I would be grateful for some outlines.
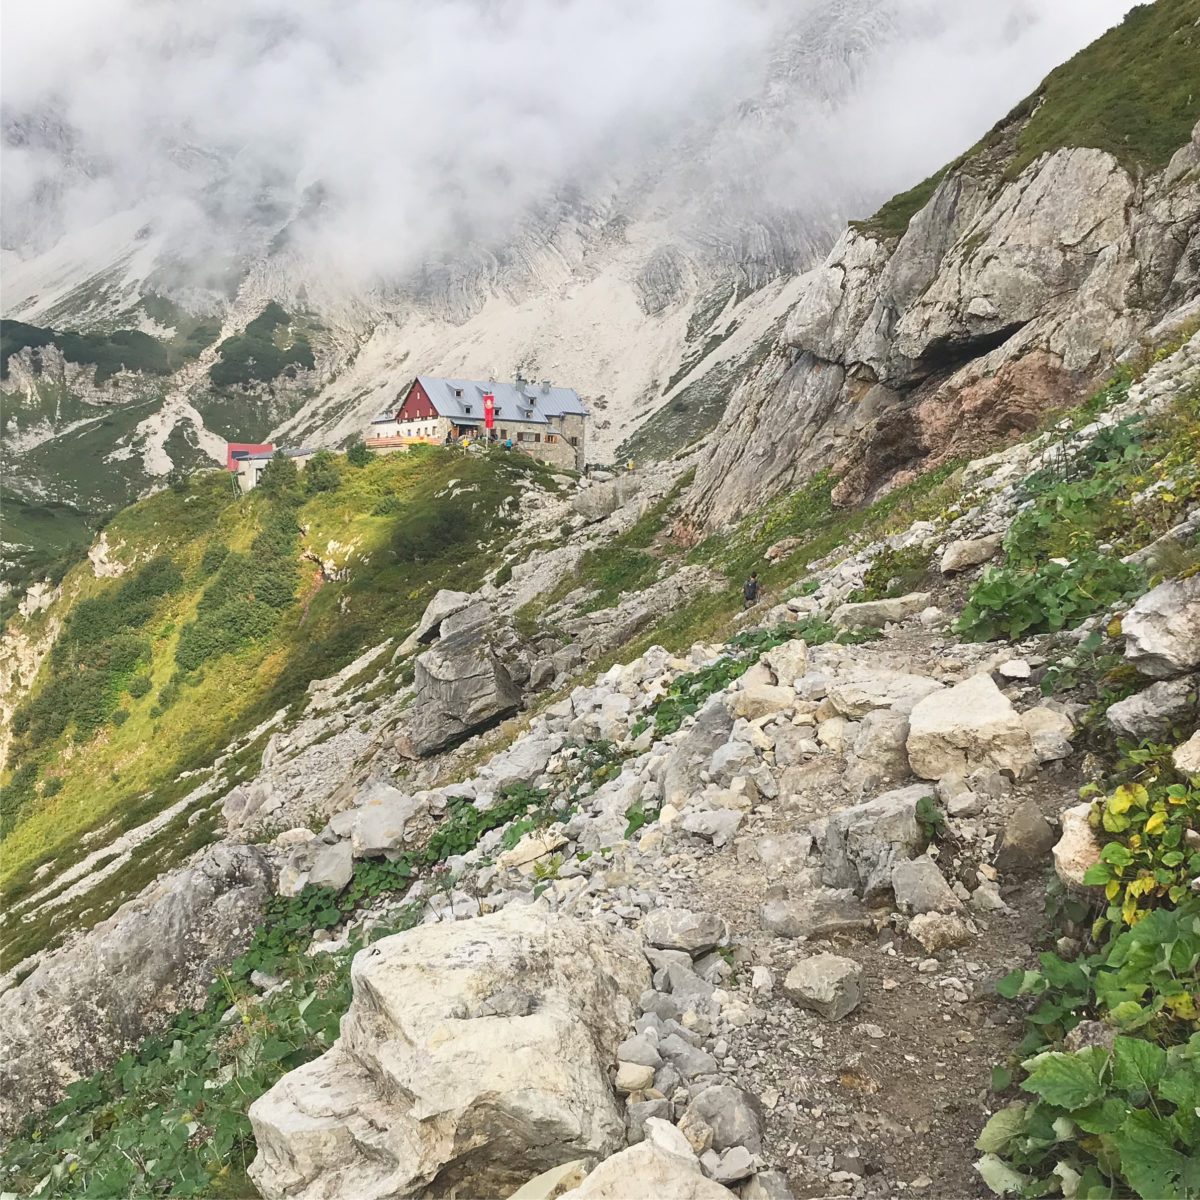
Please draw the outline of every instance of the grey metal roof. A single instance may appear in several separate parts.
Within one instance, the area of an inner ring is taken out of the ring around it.
[[[280,448],[275,451],[267,452],[251,452],[241,455],[235,455],[239,460],[244,459],[250,461],[270,460],[277,452],[289,458],[307,456],[314,454],[315,450],[308,448]]]
[[[440,416],[469,423],[481,420],[483,415],[483,395],[489,391],[495,398],[495,421],[534,424],[548,424],[548,418],[570,414],[587,416],[588,412],[575,389],[525,381],[519,389],[516,383],[493,381],[486,382],[418,376],[418,380]]]

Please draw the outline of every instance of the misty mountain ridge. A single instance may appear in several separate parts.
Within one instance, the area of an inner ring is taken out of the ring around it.
[[[461,61],[449,76],[418,70],[420,87],[379,73],[379,53],[365,44],[373,7],[357,7],[331,45],[364,58],[335,115],[347,122],[337,146],[326,111],[340,95],[318,71],[311,108],[285,89],[309,121],[294,148],[279,135],[290,124],[255,91],[226,133],[213,119],[231,103],[178,58],[189,46],[210,65],[214,47],[199,14],[179,39],[141,30],[111,52],[99,78],[142,55],[180,71],[212,108],[173,126],[171,102],[154,120],[134,84],[121,93],[115,112],[149,137],[154,155],[116,123],[27,88],[7,114],[4,316],[42,329],[107,333],[128,329],[196,351],[184,367],[154,374],[139,366],[98,379],[89,362],[68,362],[51,346],[29,365],[18,348],[5,381],[7,478],[22,497],[105,511],[161,483],[169,471],[210,461],[226,438],[343,444],[356,435],[416,370],[475,376],[544,375],[574,386],[592,403],[591,457],[666,455],[713,427],[736,380],[768,347],[797,295],[797,277],[826,250],[848,216],[867,214],[894,187],[944,160],[963,140],[955,129],[929,124],[915,172],[910,148],[891,148],[898,118],[883,96],[911,67],[950,52],[965,75],[999,36],[1010,54],[1056,61],[1062,22],[1016,2],[996,17],[961,15],[943,3],[822,0],[794,13],[786,5],[716,6],[704,22],[667,9],[619,34],[593,14],[589,54],[581,55],[554,13],[538,34],[517,18],[514,31],[533,42],[480,45],[459,28]],[[237,337],[274,301],[293,323],[281,336],[310,344],[315,364],[229,388],[213,384],[222,341]],[[392,110],[424,89],[458,119],[490,96],[508,127],[464,120],[453,138],[424,136]],[[275,53],[304,44],[311,30],[287,21],[247,46]],[[986,125],[997,105],[960,79],[945,86],[969,98],[954,118]],[[465,82],[466,63],[487,63],[482,82]],[[433,15],[421,37],[447,36]],[[1020,94],[1011,78],[1001,107]],[[251,82],[271,68],[251,64]]]

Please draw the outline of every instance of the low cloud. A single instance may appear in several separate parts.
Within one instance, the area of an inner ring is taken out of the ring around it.
[[[298,6],[290,0],[44,0],[6,10],[2,84],[6,140],[3,177],[4,245],[25,255],[121,210],[138,207],[192,253],[237,253],[289,219],[306,249],[363,281],[414,269],[467,243],[502,245],[507,232],[534,208],[591,206],[602,221],[609,203],[656,205],[665,217],[684,208],[697,225],[745,211],[748,218],[842,211],[910,185],[972,142],[1055,65],[1123,16],[1128,0],[746,0],[318,0]]]

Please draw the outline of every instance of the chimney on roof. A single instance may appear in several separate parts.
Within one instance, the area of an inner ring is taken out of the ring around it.
[[[551,382],[548,378],[541,381],[541,386],[543,394],[548,394],[551,387]]]

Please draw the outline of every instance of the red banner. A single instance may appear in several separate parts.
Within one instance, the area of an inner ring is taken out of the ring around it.
[[[484,420],[485,428],[489,430],[494,427],[495,419],[495,406],[494,395],[491,393],[484,393],[483,398]]]

